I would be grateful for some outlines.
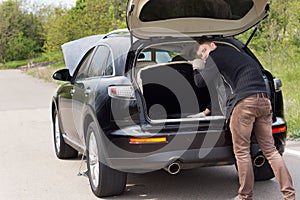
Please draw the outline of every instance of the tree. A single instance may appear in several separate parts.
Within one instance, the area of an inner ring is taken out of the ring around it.
[[[3,2],[0,6],[0,49],[1,63],[5,63],[6,59],[7,46],[8,46],[9,41],[16,37],[18,34],[18,29],[17,31],[19,16],[18,17],[19,8],[19,4],[10,0],[9,1]]]
[[[284,64],[288,62],[295,66],[298,58],[300,57],[297,56],[299,50],[300,40],[300,29],[298,28],[300,23],[300,13],[298,12],[300,8],[300,2],[297,0],[289,0],[285,1],[273,0],[270,5],[270,12],[268,17],[260,24],[257,32],[252,40],[250,44],[251,49],[255,51],[256,55],[260,55],[261,59],[264,63],[271,70],[284,66],[289,67]],[[243,41],[247,40],[250,36],[251,30],[242,35],[238,37],[243,39]]]
[[[126,27],[125,18],[126,2],[119,0],[114,0],[110,1],[104,0],[77,0],[76,6],[69,10],[67,10],[60,8],[55,9],[49,16],[47,21],[45,25],[45,32],[46,42],[44,46],[45,51],[51,53],[55,52],[60,51],[60,47],[63,43],[80,38],[91,35],[103,34],[116,29]]]
[[[65,21],[64,22],[64,18],[66,11],[60,8],[55,8],[49,15],[46,20],[44,27],[45,31],[45,35],[43,36],[47,39],[43,47],[44,50],[48,53],[60,51],[60,46],[67,41],[66,30],[70,25]]]
[[[6,56],[7,54],[6,59],[9,60],[21,60],[25,58],[30,58],[34,56],[34,53],[37,47],[36,42],[31,38],[26,37],[23,32],[19,32],[19,33],[18,37],[12,38],[13,39],[9,41],[7,45]]]
[[[44,41],[42,35],[43,30],[41,21],[34,14],[26,12],[21,9],[21,4],[17,1],[8,0],[0,4],[0,28],[1,26],[0,35],[0,62],[4,64],[6,60],[7,61],[22,59],[25,59],[32,56],[35,52],[40,52]]]

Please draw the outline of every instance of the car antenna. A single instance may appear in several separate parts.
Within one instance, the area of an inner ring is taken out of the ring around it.
[[[256,32],[258,29],[258,25],[257,25],[254,30],[251,34],[245,45],[246,48],[254,36]]]

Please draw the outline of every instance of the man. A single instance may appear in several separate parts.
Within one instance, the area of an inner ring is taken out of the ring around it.
[[[211,102],[206,106],[205,110],[199,113],[187,116],[189,118],[202,118],[211,114]],[[194,70],[198,70],[200,71],[204,69],[205,65],[204,61],[200,59],[194,59],[192,63],[193,69]],[[204,87],[207,85],[205,84],[204,84],[200,87]]]
[[[203,82],[212,81],[218,72],[223,79],[227,89],[227,103],[226,118],[230,119],[229,126],[232,134],[233,148],[237,162],[240,187],[238,191],[238,196],[234,199],[252,199],[253,195],[254,177],[250,153],[251,133],[253,129],[259,145],[264,155],[269,162],[279,183],[281,191],[285,200],[295,200],[295,190],[292,184],[292,180],[287,168],[281,156],[276,149],[272,133],[272,110],[270,101],[268,97],[268,92],[263,78],[262,69],[254,59],[232,47],[228,46],[218,46],[206,37],[202,37],[198,42],[196,49],[197,54],[209,67],[205,67],[200,73],[195,69],[194,74],[195,83],[199,87],[203,86]]]

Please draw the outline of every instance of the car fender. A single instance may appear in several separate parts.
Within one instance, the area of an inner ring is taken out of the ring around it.
[[[85,105],[83,109],[82,119],[82,131],[79,131],[78,133],[80,137],[82,143],[86,146],[86,135],[88,127],[91,122],[95,122],[96,126],[97,126],[98,130],[101,130],[99,123],[99,122],[93,109],[91,105],[87,104],[88,105]]]

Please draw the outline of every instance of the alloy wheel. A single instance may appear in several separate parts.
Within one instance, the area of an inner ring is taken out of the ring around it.
[[[61,146],[60,147],[61,143],[61,134],[60,130],[59,123],[58,115],[56,113],[55,120],[55,128],[54,132],[55,136],[55,147],[58,154],[59,154]]]
[[[89,141],[89,145],[88,149],[89,153],[89,166],[91,179],[94,186],[94,187],[98,187],[99,181],[99,166],[100,168],[99,159],[97,144],[96,140],[95,133],[92,131],[90,135]]]

